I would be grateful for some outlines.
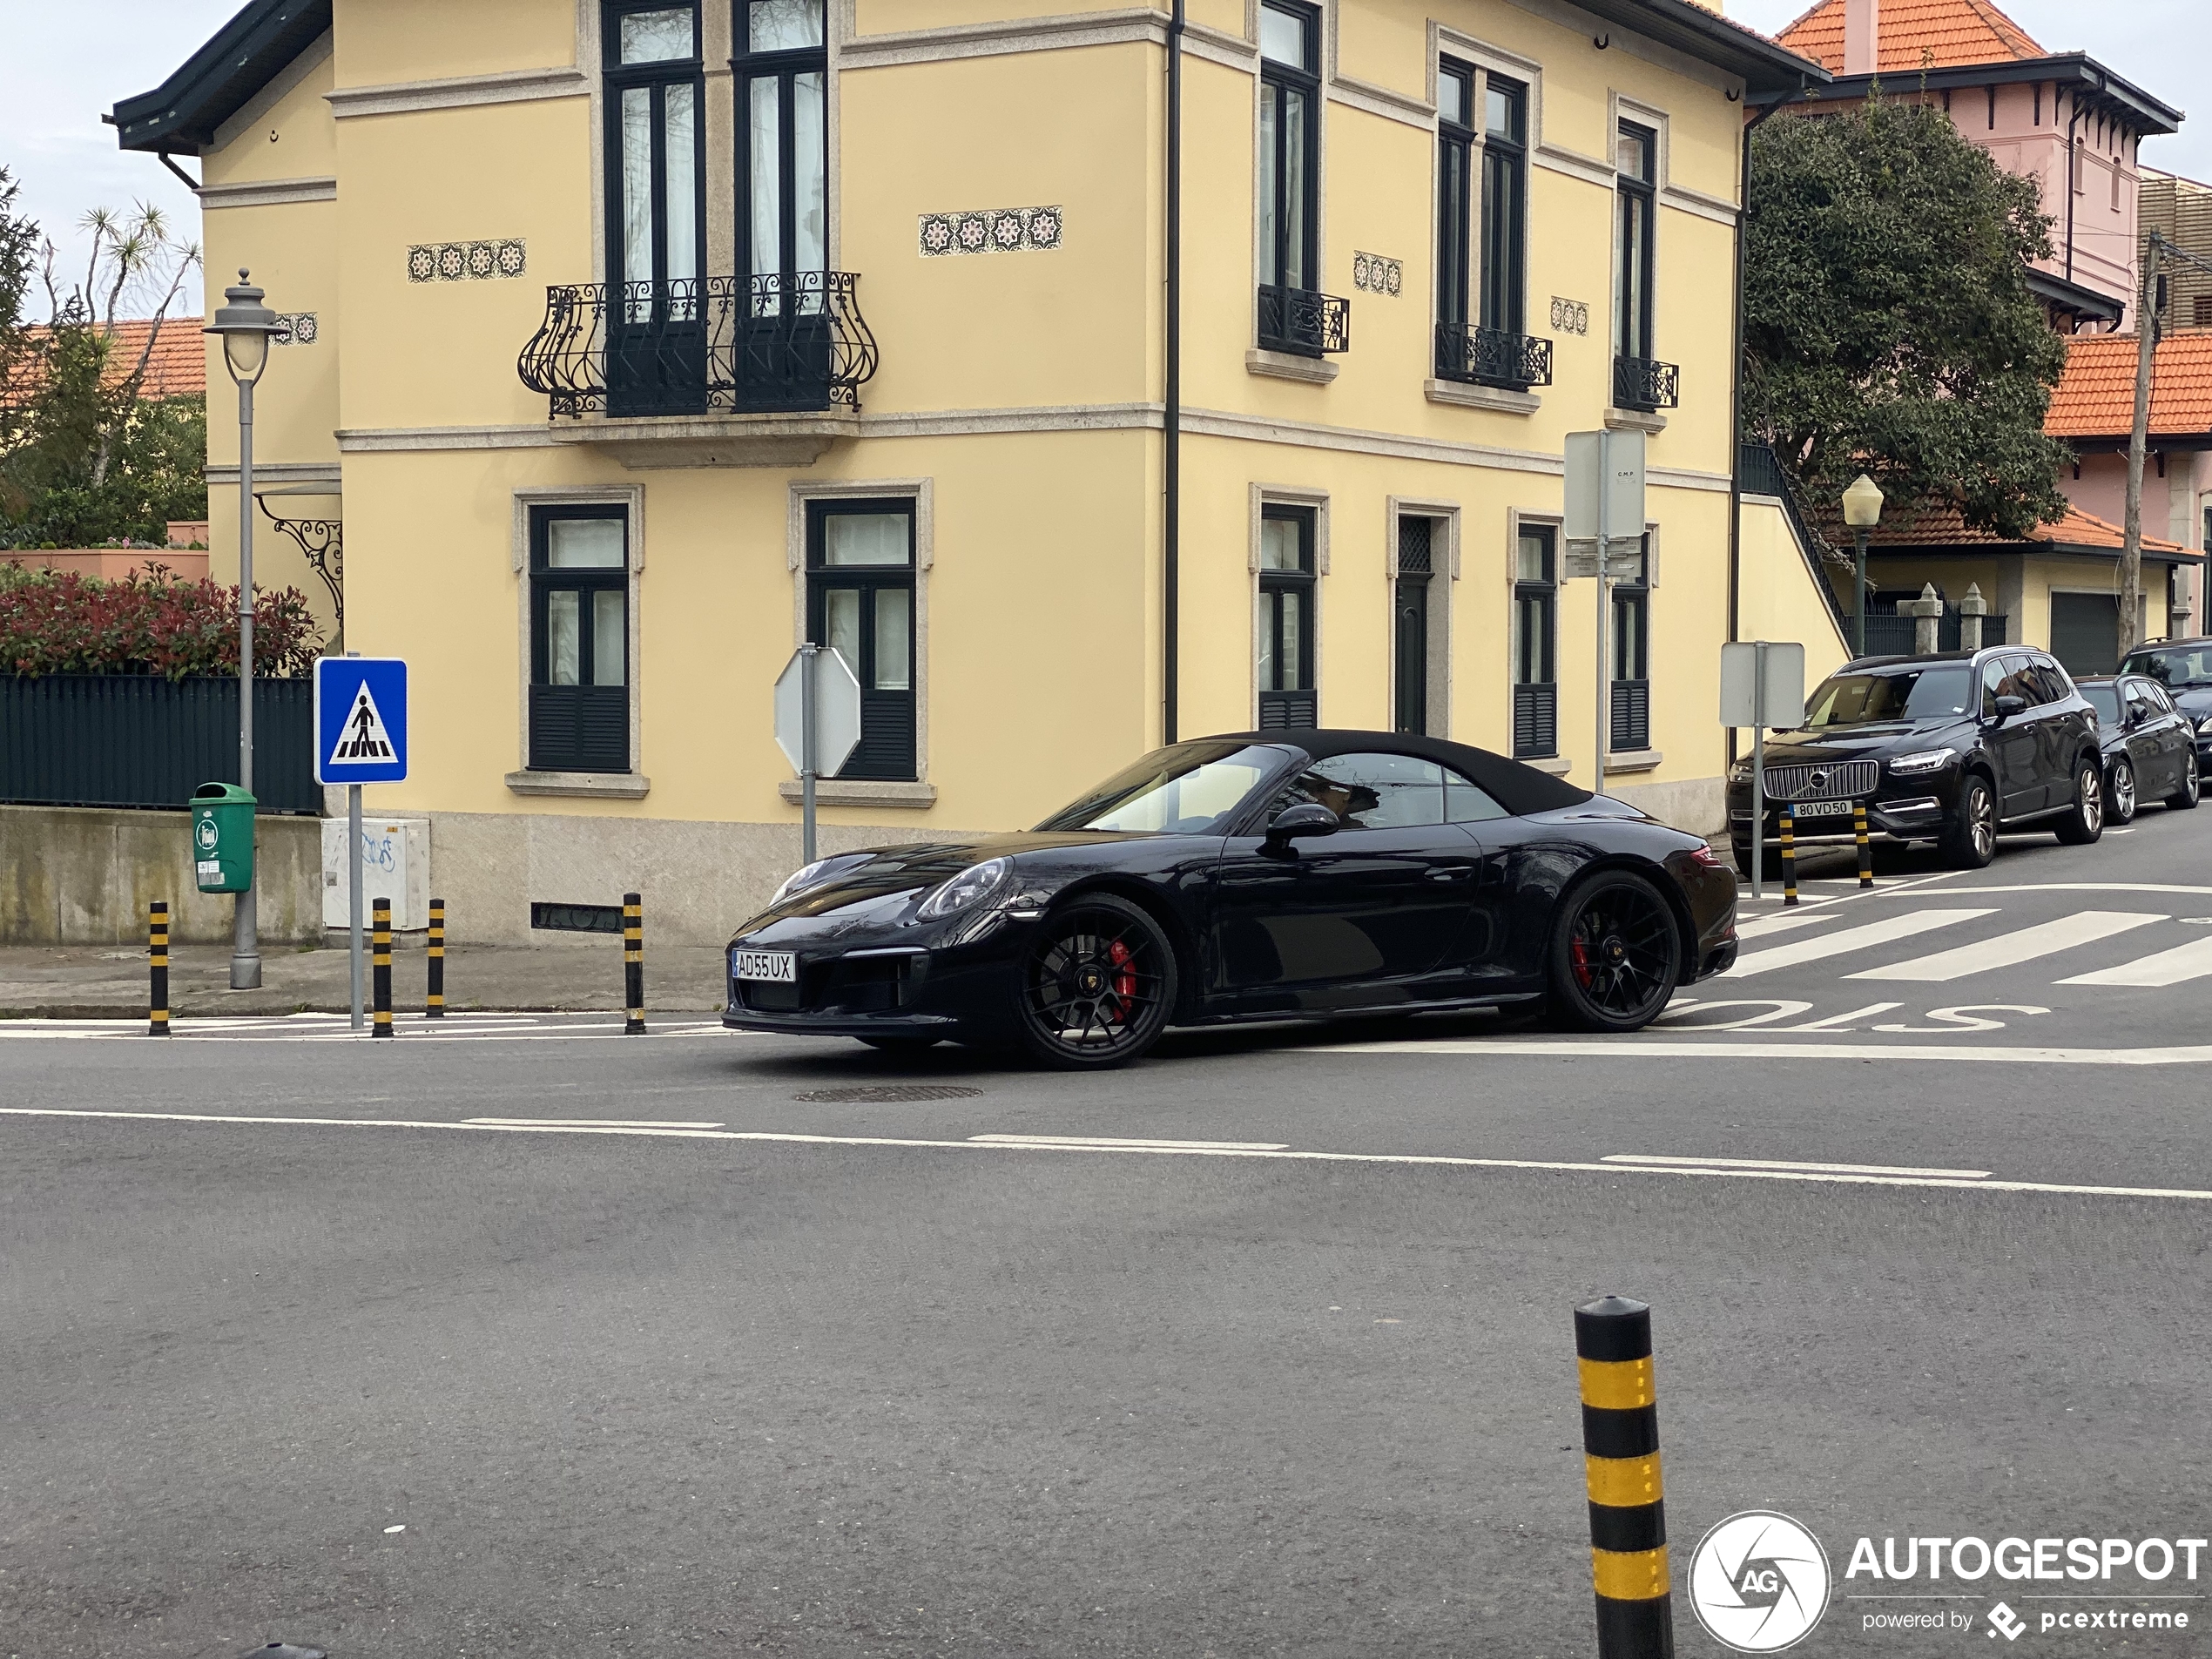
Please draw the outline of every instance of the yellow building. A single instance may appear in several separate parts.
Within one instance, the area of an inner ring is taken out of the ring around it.
[[[1163,738],[1297,724],[1426,729],[1598,782],[1595,583],[1561,580],[1564,438],[1604,426],[1649,433],[1646,550],[1615,594],[1606,787],[1679,823],[1716,825],[1727,737],[1716,722],[1719,649],[1740,616],[1828,618],[1796,550],[1737,569],[1732,533],[1734,303],[1744,104],[1823,73],[1685,0],[1187,0],[1174,10],[1065,0],[254,0],[166,84],[115,111],[125,147],[199,157],[209,272],[246,267],[292,326],[260,385],[256,465],[260,579],[318,590],[274,516],[343,517],[345,644],[411,662],[412,776],[369,793],[372,812],[431,819],[435,876],[461,938],[525,937],[530,902],[602,903],[641,888],[663,936],[718,940],[798,861],[798,784],[772,738],[769,686],[798,640],[839,644],[864,681],[866,737],[822,797],[829,846],[1023,826]],[[235,433],[211,421],[213,546],[236,545]]]

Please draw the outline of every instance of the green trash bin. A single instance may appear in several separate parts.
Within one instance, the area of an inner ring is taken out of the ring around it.
[[[234,785],[211,782],[197,788],[192,799],[193,860],[198,887],[200,892],[236,894],[250,891],[253,886],[255,797]]]

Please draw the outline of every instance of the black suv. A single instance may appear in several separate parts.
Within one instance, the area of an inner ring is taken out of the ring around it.
[[[2105,823],[2098,718],[2060,664],[2045,652],[2015,646],[1946,655],[1865,658],[1846,664],[1812,692],[1801,729],[1771,734],[1765,746],[1766,845],[1772,859],[1781,810],[1790,808],[1798,843],[1852,834],[1854,805],[1866,805],[1870,830],[1895,842],[1935,842],[1959,867],[1979,867],[1991,861],[1999,829],[2048,821],[2061,841],[2082,845],[2098,840]],[[1738,869],[1749,873],[1751,856],[1751,765],[1747,758],[1730,769],[1728,792],[1731,837]]]
[[[2118,671],[2123,674],[2141,674],[2161,683],[2192,729],[2200,774],[2212,775],[2212,638],[2200,637],[2175,641],[2164,641],[2136,648],[2129,653]]]

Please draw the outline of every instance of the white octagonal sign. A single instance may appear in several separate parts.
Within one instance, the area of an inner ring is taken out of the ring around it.
[[[813,654],[813,710],[815,726],[815,770],[818,777],[831,777],[840,772],[862,734],[860,686],[850,665],[837,648],[824,646]],[[774,685],[774,731],[777,742],[795,772],[806,771],[802,681],[808,653],[796,651]]]

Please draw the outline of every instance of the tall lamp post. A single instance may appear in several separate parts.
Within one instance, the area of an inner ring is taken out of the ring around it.
[[[239,392],[239,787],[250,796],[253,788],[253,435],[254,387],[266,367],[269,341],[279,327],[278,315],[262,304],[264,291],[250,284],[248,270],[239,269],[239,284],[228,288],[207,332],[221,336],[226,367]],[[230,981],[232,989],[260,988],[262,978],[258,941],[257,892],[254,885],[237,895]]]
[[[1869,476],[1863,473],[1844,492],[1841,499],[1846,524],[1854,532],[1853,653],[1856,658],[1865,656],[1865,604],[1867,552],[1870,532],[1878,525],[1885,496]]]

